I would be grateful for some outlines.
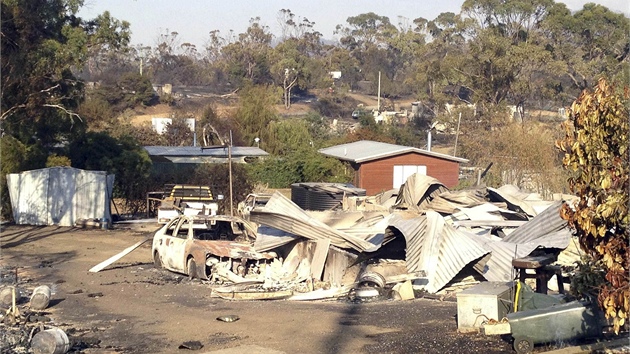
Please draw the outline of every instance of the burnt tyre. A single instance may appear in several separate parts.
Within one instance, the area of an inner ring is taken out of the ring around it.
[[[190,258],[187,263],[187,273],[189,277],[189,279],[194,279],[197,277],[196,270],[196,264],[193,258]]]
[[[522,354],[531,353],[534,347],[534,345],[532,339],[525,337],[515,337],[514,340],[513,347],[516,352],[520,354]]]
[[[158,269],[162,268],[162,265],[161,258],[159,254],[160,253],[156,251],[154,254],[153,259],[154,267]]]

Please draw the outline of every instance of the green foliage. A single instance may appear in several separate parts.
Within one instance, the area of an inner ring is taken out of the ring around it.
[[[260,138],[263,142],[267,141],[268,131],[271,122],[277,119],[277,114],[275,108],[275,104],[280,103],[281,89],[270,86],[256,86],[250,85],[244,89],[240,98],[239,106],[235,114],[237,124],[240,131],[245,142],[253,142],[256,137]]]
[[[167,146],[193,146],[194,137],[194,133],[190,128],[185,119],[181,118],[173,118],[171,123],[166,125],[166,130],[163,135],[164,139],[166,140]]]
[[[66,0],[46,0],[24,1],[1,1],[2,21],[2,80],[1,121],[5,132],[29,144],[39,143],[46,149],[80,132],[84,124],[75,111],[83,97],[83,83],[74,76],[72,70],[83,65],[87,59],[88,47],[96,43],[111,43],[122,40],[128,28],[114,26],[109,33],[118,33],[120,37],[104,37],[103,32],[98,30],[100,23],[87,24],[75,16],[82,1]]]
[[[212,164],[208,163],[199,165],[194,169],[194,173],[187,178],[183,176],[178,183],[188,183],[198,185],[209,185],[215,197],[220,194],[224,195],[224,200],[219,204],[219,213],[229,214],[230,208],[230,202],[229,167],[227,163],[221,164]],[[253,190],[253,183],[249,176],[245,165],[232,163],[232,178],[233,212],[236,213],[236,207],[239,201],[244,200],[247,195]]]
[[[7,174],[22,172],[25,163],[25,159],[27,156],[27,147],[18,140],[10,136],[5,136],[0,139],[0,151],[2,154],[2,158],[0,158],[0,211],[0,217],[4,220],[12,220],[11,205],[8,191],[7,180]]]
[[[630,262],[629,245],[630,238],[629,231],[630,217],[629,213],[630,169],[628,93],[627,88],[624,96],[616,93],[614,87],[610,86],[605,79],[600,79],[593,92],[584,91],[571,106],[571,119],[563,124],[566,136],[555,144],[564,153],[563,164],[572,176],[568,180],[571,191],[579,197],[579,201],[573,206],[565,206],[561,213],[575,231],[580,240],[580,245],[596,261],[602,261],[605,270],[607,283],[602,286],[598,299],[608,318],[612,318],[616,332],[625,325],[629,309],[630,287],[629,278]]]
[[[113,125],[108,131],[111,136],[117,138],[128,136],[133,138],[141,146],[167,146],[167,141],[165,136],[158,134],[149,122],[145,122],[144,124],[136,125],[135,126],[129,123],[121,123]]]
[[[85,101],[82,102],[78,109],[78,114],[83,118],[90,129],[98,131],[107,129],[116,125],[116,119],[112,107],[109,102],[98,96],[93,95],[87,97]]]
[[[570,290],[572,295],[578,298],[585,298],[589,300],[595,300],[597,297],[602,285],[606,283],[605,276],[606,272],[601,261],[595,261],[591,256],[583,256],[577,264],[577,267],[574,275],[571,279],[571,285]]]
[[[52,154],[48,156],[46,163],[46,167],[52,167],[65,166],[70,167],[71,163],[70,159],[66,156],[60,156],[56,154]]]
[[[156,97],[151,82],[148,77],[139,75],[139,73],[133,72],[122,75],[118,83],[118,86],[124,94],[124,101],[131,107],[140,104],[147,106],[156,102]]]
[[[104,171],[115,175],[114,193],[115,197],[125,198],[127,206],[133,214],[140,209],[146,195],[151,165],[151,161],[147,153],[133,138],[126,136],[117,139],[105,133],[99,132],[89,132],[70,143],[68,155],[73,163],[73,167],[89,170],[97,170]]]
[[[281,157],[271,157],[252,165],[250,172],[253,180],[259,183],[266,184],[271,188],[288,188],[292,183],[307,182],[341,182],[345,183],[351,181],[352,177],[346,170],[345,166],[339,160],[325,156],[312,149],[304,149],[297,151],[293,151]]]
[[[292,152],[302,150],[313,145],[313,138],[310,133],[308,124],[305,120],[299,119],[288,119],[290,120],[277,121],[271,122],[268,131],[267,140],[262,142],[262,147],[269,153],[273,155],[286,155]]]

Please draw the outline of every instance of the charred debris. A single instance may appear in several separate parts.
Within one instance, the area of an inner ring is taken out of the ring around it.
[[[381,298],[410,299],[420,295],[444,298],[467,286],[486,281],[499,282],[512,281],[517,277],[511,260],[534,255],[552,255],[558,265],[570,268],[579,257],[577,243],[567,225],[558,212],[570,195],[556,195],[552,201],[544,200],[537,194],[526,193],[511,185],[495,188],[484,187],[470,190],[451,191],[434,178],[417,174],[411,176],[401,188],[373,196],[346,193],[348,187],[324,184],[320,189],[338,202],[328,210],[305,210],[279,192],[272,195],[264,205],[259,205],[249,210],[245,220],[255,232],[247,240],[252,252],[276,255],[255,266],[257,271],[247,275],[237,270],[239,264],[245,264],[243,259],[232,259],[214,272],[211,267],[218,263],[214,256],[207,264],[207,281],[213,285],[213,294],[222,298],[237,300],[265,300],[274,299],[311,300],[346,297],[357,301]],[[196,269],[201,269],[197,259]]]

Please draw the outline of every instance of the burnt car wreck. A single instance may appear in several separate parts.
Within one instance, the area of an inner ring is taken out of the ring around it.
[[[255,238],[255,232],[247,221],[240,218],[220,215],[216,216],[187,216],[183,215],[173,219],[155,233],[152,246],[152,253],[155,266],[164,268],[176,272],[185,274],[192,278],[198,278],[218,281],[225,279],[236,281],[247,278],[255,278],[263,274],[265,268],[271,260],[275,258],[275,254],[270,252],[256,252],[252,245]]]

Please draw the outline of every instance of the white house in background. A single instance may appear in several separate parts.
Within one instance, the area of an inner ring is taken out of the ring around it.
[[[104,219],[111,220],[110,202],[113,189],[114,174],[107,175],[106,171],[90,171],[67,167],[52,167],[7,175],[7,180],[13,215],[16,224],[74,226],[77,219]]]
[[[172,118],[165,118],[155,117],[157,118],[152,118],[152,124],[153,128],[157,133],[161,135],[165,133],[166,132],[166,128],[168,124],[172,124]],[[195,119],[193,118],[186,118],[185,120],[191,131],[194,132],[195,130]]]

